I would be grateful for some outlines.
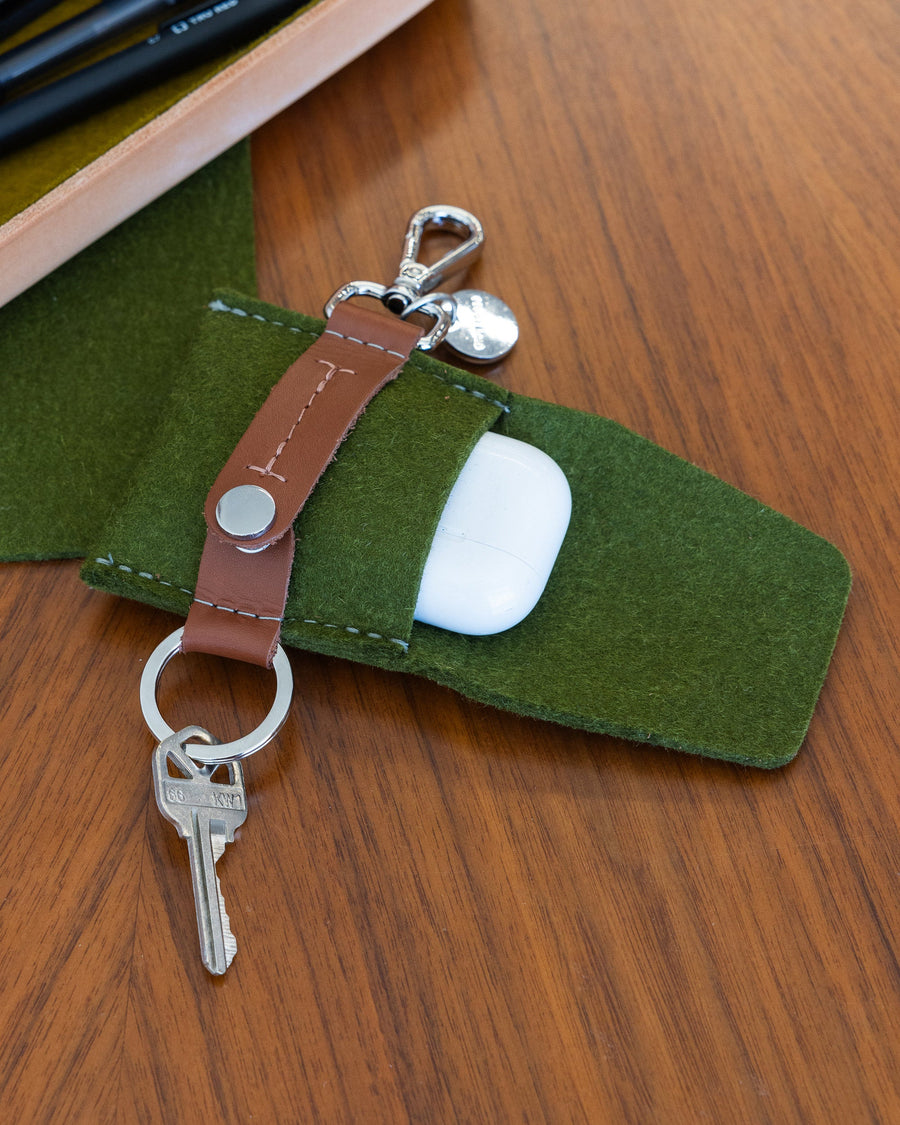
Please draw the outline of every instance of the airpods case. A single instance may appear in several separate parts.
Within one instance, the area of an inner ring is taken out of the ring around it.
[[[519,440],[488,431],[478,440],[450,492],[425,564],[414,613],[414,620],[468,635],[488,635],[505,631],[522,621],[536,605],[547,584],[568,526],[571,510],[571,493],[564,474],[548,454]]]

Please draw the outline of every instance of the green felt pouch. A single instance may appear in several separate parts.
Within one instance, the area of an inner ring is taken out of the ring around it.
[[[537,718],[762,767],[775,767],[792,759],[802,742],[828,665],[849,590],[848,566],[835,547],[774,511],[612,421],[511,393],[416,352],[399,377],[378,395],[339,450],[296,523],[297,547],[282,635],[287,644],[427,676],[478,700]],[[208,489],[274,382],[321,331],[323,323],[224,291],[210,305],[154,447],[143,462],[127,500],[112,518],[84,566],[83,577],[93,586],[186,615],[191,601],[205,535],[203,507]],[[494,636],[466,637],[412,621],[421,574],[445,500],[475,442],[489,428],[535,445],[553,457],[567,475],[574,499],[571,524],[546,590],[534,611],[516,627]]]

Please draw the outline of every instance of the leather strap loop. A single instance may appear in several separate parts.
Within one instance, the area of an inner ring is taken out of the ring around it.
[[[279,541],[258,554],[245,554],[208,531],[203,550],[195,595],[185,626],[181,647],[183,652],[203,652],[271,667],[278,645],[294,551],[294,537],[292,527]]]
[[[288,368],[252,421],[210,490],[205,506],[207,532],[195,596],[185,627],[182,650],[208,652],[270,667],[278,643],[294,552],[293,523],[347,433],[373,396],[400,371],[423,331],[412,324],[344,303],[336,309],[321,337]],[[221,498],[235,487],[250,484],[264,487],[275,501],[275,519],[266,532],[250,541],[229,536],[218,524],[215,511]]]

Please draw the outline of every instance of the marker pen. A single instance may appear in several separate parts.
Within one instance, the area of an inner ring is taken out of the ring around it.
[[[0,55],[0,98],[6,99],[11,92],[64,62],[97,46],[122,33],[152,19],[176,4],[179,0],[103,0],[75,17],[65,21]]]
[[[164,24],[154,36],[26,94],[0,105],[0,156],[185,70],[254,39],[298,9],[298,0],[218,0],[213,4],[193,9]]]

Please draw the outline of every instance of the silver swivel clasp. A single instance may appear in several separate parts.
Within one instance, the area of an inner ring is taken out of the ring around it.
[[[398,275],[390,286],[366,281],[352,281],[336,291],[325,305],[325,317],[329,317],[340,302],[358,296],[375,297],[390,311],[405,320],[417,313],[433,317],[435,325],[419,340],[418,349],[428,352],[444,342],[463,358],[476,363],[492,363],[508,354],[518,338],[518,327],[514,314],[503,302],[489,293],[472,289],[459,290],[452,295],[436,291],[446,279],[468,268],[480,255],[485,239],[483,226],[476,216],[460,207],[436,204],[421,208],[410,219],[404,240]],[[462,240],[434,262],[427,264],[419,260],[423,237],[432,230],[448,231]]]
[[[460,208],[446,205],[432,205],[421,209],[412,216],[405,237],[398,275],[382,299],[386,309],[402,317],[409,307],[437,289],[446,278],[469,267],[481,253],[485,238],[482,224],[473,214]],[[432,229],[448,230],[463,240],[433,264],[427,265],[419,261],[422,240],[425,232]],[[435,299],[448,299],[446,294],[434,294]]]

